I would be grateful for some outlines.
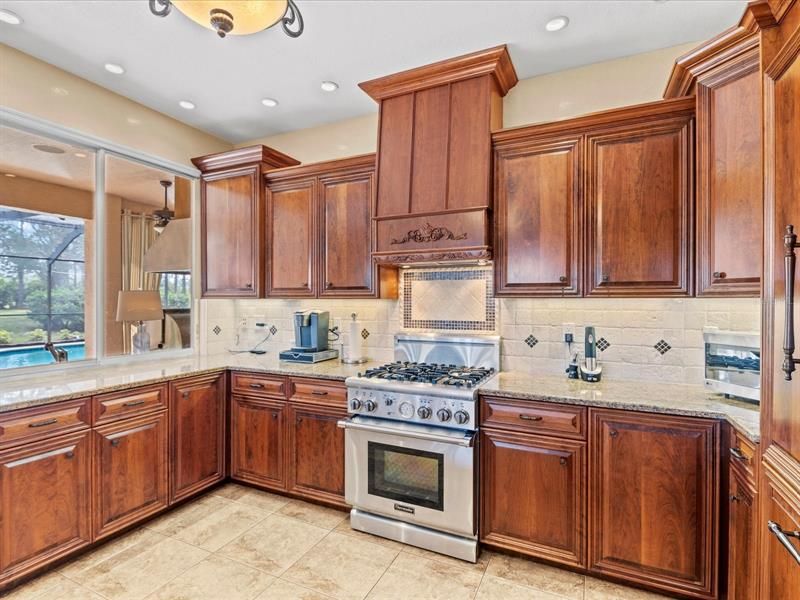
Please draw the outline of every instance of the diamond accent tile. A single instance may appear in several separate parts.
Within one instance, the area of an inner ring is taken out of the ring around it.
[[[361,336],[363,339],[367,339],[369,337],[370,333],[365,327],[361,332]]]
[[[220,334],[222,330],[219,326],[215,326],[212,331],[215,335],[219,335]]]
[[[655,344],[654,348],[662,355],[666,354],[672,348],[665,340],[661,339]]]
[[[600,351],[604,351],[612,345],[604,338],[600,338],[597,342],[597,347],[598,347]]]
[[[275,325],[271,325],[269,330],[272,335],[274,335],[276,334],[278,330],[276,326]]]
[[[539,341],[535,336],[531,335],[530,335],[525,339],[525,343],[530,347],[533,348]]]

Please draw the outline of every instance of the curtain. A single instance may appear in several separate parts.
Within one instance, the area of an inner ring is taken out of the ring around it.
[[[122,215],[122,290],[159,290],[161,279],[160,273],[146,273],[143,268],[144,254],[152,245],[159,235],[153,227],[153,221],[150,217],[127,210],[123,210]],[[132,328],[127,324],[123,324],[123,350],[126,355],[132,352]]]

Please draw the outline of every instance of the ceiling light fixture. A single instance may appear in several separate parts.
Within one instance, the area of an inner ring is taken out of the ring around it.
[[[262,104],[267,107],[276,107],[279,103],[278,101],[272,98],[265,98],[261,100]]]
[[[321,88],[323,91],[330,92],[336,91],[339,87],[339,86],[336,82],[330,81],[323,81],[321,84]]]
[[[12,25],[19,25],[23,22],[21,18],[15,13],[9,10],[5,9],[0,9],[0,22]]]
[[[104,66],[105,70],[113,74],[120,75],[125,73],[125,69],[120,65],[113,63],[106,63]]]
[[[51,90],[52,93],[58,96],[65,96],[69,95],[69,91],[67,89],[60,87],[52,87]]]
[[[196,108],[196,106],[193,102],[186,100],[182,100],[180,101],[179,102],[179,106],[187,110],[192,110]]]
[[[168,180],[162,180],[158,182],[164,189],[164,208],[153,211],[152,216],[155,220],[154,229],[159,233],[161,233],[175,216],[175,212],[168,208],[168,189],[172,186],[172,182]]]
[[[556,32],[566,28],[569,23],[568,17],[564,16],[558,16],[548,21],[545,25],[546,31],[551,32]]]
[[[17,176],[15,174],[11,173],[4,173],[4,176],[10,178],[16,178]]]
[[[251,0],[247,2],[235,0],[149,0],[149,6],[152,14],[165,18],[171,11],[173,6],[194,22],[216,32],[221,39],[229,35],[247,35],[259,32],[276,25],[279,21],[285,33],[294,39],[303,33],[304,25],[302,17],[293,0]]]
[[[74,156],[78,158],[86,158],[87,156],[88,155],[82,152],[77,152],[73,154],[75,155]]]

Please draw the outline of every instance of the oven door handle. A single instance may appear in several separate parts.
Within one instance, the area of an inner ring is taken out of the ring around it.
[[[474,444],[474,434],[463,436],[433,433],[395,428],[384,425],[379,426],[347,420],[341,420],[336,423],[338,427],[346,430],[349,429],[390,435],[394,435],[460,446],[461,447],[472,447]]]

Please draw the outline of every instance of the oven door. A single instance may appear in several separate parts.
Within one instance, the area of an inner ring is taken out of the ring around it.
[[[396,423],[356,416],[338,423],[345,429],[345,495],[348,503],[359,509],[434,529],[471,537],[476,534],[475,519],[474,432],[465,432],[405,423]]]

